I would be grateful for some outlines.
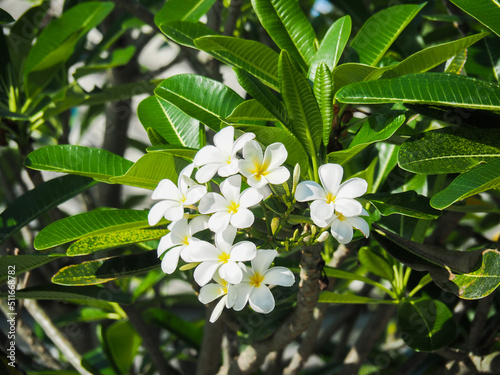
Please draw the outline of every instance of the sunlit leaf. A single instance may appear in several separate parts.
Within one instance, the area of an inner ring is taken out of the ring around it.
[[[65,256],[62,254],[52,254],[48,255],[36,254],[21,254],[17,255],[8,255],[0,257],[0,284],[2,284],[8,280],[9,270],[13,272],[11,276],[19,277],[23,273],[39,267],[43,265]]]
[[[500,4],[495,0],[476,0],[472,1],[468,0],[451,0],[451,2],[460,8],[465,12],[469,14],[491,30],[500,37]]]
[[[196,22],[208,11],[215,1],[216,0],[170,0],[165,2],[161,9],[156,13],[154,18],[155,24],[159,26],[165,23],[175,21],[187,21]]]
[[[333,119],[333,87],[332,74],[327,65],[323,61],[318,65],[315,77],[313,90],[322,116],[323,124],[322,140],[325,147],[329,142]]]
[[[394,304],[394,301],[391,300],[375,299],[367,297],[355,295],[356,294],[341,294],[333,292],[324,291],[319,294],[318,302],[323,303],[329,303],[352,304]]]
[[[429,198],[417,194],[414,190],[401,193],[384,193],[366,194],[361,198],[370,202],[384,216],[396,214],[423,219],[436,219],[440,214],[441,212],[431,207],[429,203]]]

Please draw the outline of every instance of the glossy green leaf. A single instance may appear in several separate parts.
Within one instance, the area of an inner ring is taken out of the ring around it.
[[[0,8],[0,25],[5,24],[11,23],[15,21],[15,20],[9,13],[4,10]]]
[[[4,282],[8,280],[9,270],[11,270],[15,273],[10,275],[11,276],[19,277],[19,275],[53,261],[65,255],[61,254],[52,254],[48,255],[36,254],[20,254],[18,255],[8,255],[0,257],[0,284],[6,283]]]
[[[51,224],[40,231],[36,237],[34,243],[35,250],[44,250],[56,246],[88,236],[93,236],[110,232],[122,231],[128,229],[139,229],[149,227],[147,216],[149,212],[145,211],[123,209],[115,210],[100,210],[87,212],[62,219]]]
[[[176,158],[170,154],[161,152],[156,152],[147,154],[141,157],[124,175],[111,178],[111,182],[154,190],[158,184],[163,179],[169,179],[172,181],[177,182],[179,173],[188,163],[182,159]]]
[[[283,124],[287,123],[287,114],[283,104],[273,92],[256,78],[248,73],[244,70],[237,68],[234,69],[238,81],[248,94],[252,96],[257,101]]]
[[[199,20],[211,7],[214,4],[215,0],[170,0],[165,2],[161,9],[155,14],[154,20],[156,25],[159,26],[165,23],[176,21],[188,21],[195,22]]]
[[[397,102],[412,103],[434,104],[488,110],[500,110],[500,86],[492,83],[461,75],[441,73],[421,73],[419,74],[411,74],[391,79],[381,79],[374,81],[354,83],[344,87],[337,92],[337,100],[345,103],[366,104],[389,103]]]
[[[134,276],[160,267],[161,262],[157,257],[156,249],[145,253],[123,256],[101,259],[68,266],[63,268],[52,278],[52,282],[56,284],[70,286],[96,285],[120,278]]]
[[[113,2],[99,2],[96,1],[79,4],[69,9],[59,18],[52,20],[40,34],[30,50],[25,62],[24,73],[27,91],[32,98],[41,91],[52,79],[62,65],[72,54],[77,42],[89,31],[104,20],[112,10],[114,6]]]
[[[476,0],[472,1],[468,0],[451,0],[451,2],[460,8],[465,12],[469,14],[491,30],[500,37],[500,4],[495,0]]]
[[[99,60],[90,64],[77,68],[73,75],[75,79],[77,79],[86,75],[91,74],[98,73],[105,70],[125,65],[131,60],[135,53],[136,48],[132,45],[125,48],[121,48],[110,51],[110,54],[107,58]]]
[[[251,99],[245,101],[238,105],[227,119],[229,121],[252,121],[256,122],[261,121],[277,121],[276,117],[274,116],[264,107],[255,99]]]
[[[441,212],[431,207],[429,203],[429,198],[417,194],[414,190],[401,193],[382,193],[368,194],[363,196],[362,199],[367,200],[384,216],[395,214],[429,220],[438,218],[440,216]]]
[[[408,74],[425,72],[442,63],[443,63],[450,58],[458,54],[466,48],[485,37],[489,33],[481,33],[450,42],[441,44],[426,48],[410,56],[401,62],[395,67],[385,72],[382,78],[392,78]]]
[[[217,81],[202,76],[190,74],[181,74],[166,79],[155,89],[155,94],[171,103],[190,116],[198,120],[216,131],[220,130],[221,122],[227,118],[238,104],[244,101],[238,94],[228,87]]]
[[[67,250],[66,255],[71,256],[76,256],[92,254],[98,251],[122,246],[146,241],[158,239],[170,232],[166,229],[127,229],[129,230],[113,232],[95,236],[86,237],[79,240],[72,244]]]
[[[326,63],[322,62],[318,66],[315,76],[313,89],[320,111],[323,123],[322,141],[325,146],[329,143],[330,136],[333,120],[333,87],[332,74]]]
[[[171,155],[189,160],[193,160],[196,154],[200,150],[185,147],[168,145],[157,145],[159,146],[148,147],[147,151],[152,153],[157,152],[161,152],[166,153]]]
[[[135,358],[142,342],[142,338],[135,330],[132,326],[129,320],[121,320],[114,323],[105,330],[103,337],[111,358],[115,367],[120,371],[119,374],[129,374]]]
[[[346,271],[339,269],[327,267],[324,267],[324,271],[327,277],[350,280],[355,280],[363,282],[367,284],[372,285],[382,290],[390,295],[391,291],[381,284],[365,276],[359,275],[355,273]]]
[[[474,195],[500,186],[500,158],[497,159],[485,164],[480,164],[472,169],[460,175],[447,187],[433,196],[430,202],[431,206],[438,209],[443,209],[458,201]]]
[[[253,7],[257,15],[263,26],[274,41],[281,50],[286,50],[296,62],[306,71],[315,53],[314,44],[315,34],[311,24],[305,15],[297,2],[284,0],[252,0]]]
[[[469,128],[461,127],[457,128],[447,128],[429,131],[411,138],[401,146],[398,157],[398,161],[401,168],[415,173],[436,174],[464,172],[482,162],[490,162],[500,157],[500,145],[498,141],[500,134],[500,129],[483,129],[479,131],[473,131]]]
[[[84,301],[95,300],[127,304],[131,303],[131,297],[127,294],[126,294],[105,288],[96,286],[74,286],[70,287],[66,286],[56,285],[48,284],[50,285],[42,285],[16,290],[16,299],[28,299],[45,300],[66,301],[70,302],[75,301]],[[8,294],[0,294],[0,299],[6,299]]]
[[[345,63],[338,66],[333,70],[332,75],[333,76],[334,90],[333,91],[335,95],[339,89],[349,84],[357,82],[379,78],[387,68],[380,68],[374,67],[367,65],[355,63]]]
[[[398,306],[398,321],[402,334],[403,339],[408,346],[418,351],[434,351],[450,344],[455,338],[457,333],[457,329],[453,314],[443,302],[426,297],[416,300],[404,299]]]
[[[165,145],[169,144],[168,143],[157,131],[150,127],[146,129],[148,137],[153,147]]]
[[[447,60],[445,69],[444,73],[457,74],[461,74],[464,68],[465,64],[467,60],[467,49],[464,49],[457,54],[451,58]]]
[[[160,29],[164,34],[177,43],[181,45],[190,47],[195,48],[194,40],[201,37],[209,35],[217,35],[217,33],[213,30],[201,23],[190,22],[184,21],[172,21],[174,22],[164,23],[160,26]]]
[[[224,36],[205,36],[194,40],[196,47],[208,53],[214,52],[222,57],[224,61],[236,67],[243,69],[258,78],[267,85],[275,90],[279,90],[278,75],[278,66],[279,54],[264,44],[255,41],[232,37]]]
[[[361,265],[367,269],[371,273],[389,281],[392,282],[394,278],[394,271],[392,267],[387,260],[368,247],[362,247],[358,252],[358,259]]]
[[[375,144],[378,155],[378,171],[374,182],[370,189],[369,187],[368,193],[372,193],[376,192],[381,185],[386,181],[387,177],[391,172],[397,164],[397,157],[399,149],[399,146],[382,142]]]
[[[394,304],[395,302],[391,300],[375,299],[367,297],[350,294],[341,294],[333,292],[323,291],[319,294],[318,302],[323,303],[329,303],[352,304]]]
[[[63,176],[48,181],[21,196],[8,205],[6,209],[0,214],[0,244],[27,224],[52,208],[60,204],[93,186],[95,183],[92,179],[78,176]]]
[[[343,165],[367,147],[373,143],[388,139],[390,137],[401,127],[405,120],[405,115],[393,116],[378,115],[376,114],[367,118],[347,149],[331,152],[333,153],[328,154],[328,161]]]
[[[290,117],[289,128],[311,155],[316,155],[322,142],[323,126],[322,117],[315,98],[310,86],[305,77],[296,69],[287,52],[283,50],[280,57],[279,71],[280,75],[281,91],[287,111]]]
[[[323,39],[317,52],[311,62],[309,69],[308,78],[314,83],[318,66],[322,63],[326,64],[326,65],[331,72],[336,66],[343,52],[349,38],[351,31],[351,27],[352,25],[350,16],[348,15],[337,20],[331,25]]]
[[[360,63],[375,66],[383,56],[403,30],[422,8],[425,4],[418,5],[408,4],[406,5],[399,5],[387,8],[380,11],[368,19],[368,20],[357,34],[351,44],[347,54],[348,61]]]
[[[255,134],[257,140],[265,146],[267,146],[273,143],[278,142],[282,142],[287,150],[293,150],[293,152],[288,152],[288,156],[286,162],[292,168],[298,163],[300,166],[302,175],[306,176],[309,169],[309,157],[303,145],[291,134],[286,130],[274,127],[259,126],[255,125],[234,124],[235,129],[239,129],[245,132],[251,132]]]
[[[196,148],[200,148],[200,127],[198,121],[192,118],[167,101],[157,96],[152,96],[142,100],[137,109],[137,114],[145,129],[152,128],[162,136],[169,144]]]

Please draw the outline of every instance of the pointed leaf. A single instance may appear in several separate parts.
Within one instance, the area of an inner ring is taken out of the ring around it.
[[[325,275],[329,277],[350,280],[355,280],[363,282],[367,284],[372,285],[384,291],[390,295],[391,291],[389,290],[381,284],[365,276],[359,275],[355,273],[346,271],[340,269],[325,267],[324,268]]]
[[[495,0],[477,0],[473,1],[465,0],[451,0],[451,2],[460,8],[465,12],[469,14],[491,30],[500,37],[500,4]]]
[[[137,354],[139,348],[142,342],[142,338],[135,330],[132,326],[129,320],[121,320],[114,323],[106,329],[103,337],[110,354],[111,358],[120,374],[125,374],[130,373],[131,367]]]
[[[7,272],[11,269],[8,267],[12,267],[15,272],[14,276],[18,277],[22,274],[33,269],[35,269],[43,265],[65,256],[64,254],[52,254],[48,255],[36,254],[20,254],[18,255],[8,255],[0,257],[0,284],[5,283],[8,279],[9,274]]]
[[[0,215],[0,244],[27,224],[52,208],[60,204],[93,186],[95,183],[92,179],[78,176],[63,176],[48,181],[21,196],[11,203],[7,207]]]
[[[338,66],[333,70],[332,75],[333,76],[334,90],[333,91],[335,95],[339,89],[351,83],[352,83],[379,78],[388,67],[380,68],[374,67],[367,65],[355,63],[345,63]]]
[[[181,74],[166,79],[155,89],[155,94],[161,98],[171,103],[190,116],[198,120],[216,131],[220,130],[220,125],[243,100],[238,94],[228,87],[217,81],[201,76],[190,74]]]
[[[406,216],[429,220],[438,218],[440,215],[440,211],[436,210],[429,205],[429,198],[418,194],[414,191],[408,191],[401,193],[386,193],[366,194],[361,198],[368,201],[384,216],[398,214]]]
[[[391,300],[375,299],[367,297],[350,294],[342,294],[331,292],[325,291],[321,291],[317,302],[324,303],[330,303],[353,304],[394,304],[395,302]]]
[[[238,105],[227,119],[229,121],[255,121],[253,122],[262,121],[277,121],[276,117],[274,116],[255,99],[251,99],[245,101]]]
[[[343,52],[349,38],[351,31],[351,18],[347,15],[337,20],[331,25],[321,43],[319,48],[311,62],[308,77],[314,83],[318,65],[324,62],[331,72],[336,66]]]
[[[109,69],[125,65],[131,60],[135,53],[136,48],[132,45],[125,48],[121,48],[111,51],[108,57],[89,64],[76,69],[75,73],[73,73],[74,78],[77,79],[86,75],[98,73]]]
[[[318,103],[323,123],[322,141],[325,146],[329,143],[330,136],[333,120],[333,87],[332,74],[328,66],[322,61],[318,66],[314,81],[314,94]]]
[[[177,43],[181,45],[190,47],[195,48],[194,40],[201,37],[209,35],[217,35],[217,33],[213,30],[201,23],[196,22],[180,21],[173,21],[168,23],[164,23],[160,25],[160,29],[164,34]]]
[[[368,19],[361,29],[356,35],[347,54],[348,61],[360,63],[375,66],[403,30],[422,8],[426,4],[416,5],[409,5],[397,5],[380,11]]]
[[[161,152],[192,161],[199,150],[195,149],[178,146],[166,145],[159,145],[157,146],[150,147],[146,150],[151,153],[156,152]]]
[[[149,212],[143,211],[124,209],[116,210],[97,210],[75,215],[55,222],[44,228],[36,237],[34,243],[35,250],[43,250],[85,237],[90,236],[129,229],[149,228],[147,216]]]
[[[376,253],[368,247],[362,247],[358,252],[358,259],[362,266],[366,268],[370,272],[374,274],[391,282],[394,280],[394,271],[391,265],[383,257]]]
[[[159,26],[165,23],[175,21],[188,21],[195,22],[199,20],[211,7],[214,4],[215,0],[168,0],[155,15],[154,20],[156,25]]]
[[[484,164],[480,164],[472,169],[460,175],[447,187],[433,196],[430,202],[431,206],[438,209],[443,209],[458,201],[474,195],[494,188],[500,186],[500,154],[499,158],[488,163]]]
[[[167,101],[157,96],[151,96],[140,102],[137,110],[137,114],[144,128],[152,128],[171,145],[176,145],[196,148],[200,148],[200,135],[199,137],[200,127],[198,121],[192,118]]]
[[[411,138],[401,146],[398,157],[400,167],[415,173],[436,174],[464,172],[482,162],[489,162],[500,158],[500,146],[498,142],[500,135],[500,129],[483,129],[479,131],[472,131],[467,128],[460,127],[458,128],[447,128],[429,131]]]
[[[461,75],[441,73],[422,73],[420,74],[412,74],[391,79],[381,79],[374,81],[353,83],[339,90],[336,97],[340,102],[362,104],[392,103],[394,102],[415,103],[436,104],[469,108],[500,111],[500,85]]]
[[[195,40],[196,47],[208,53],[215,52],[223,58],[223,60],[236,67],[243,69],[258,78],[267,85],[275,90],[279,91],[278,74],[278,66],[279,54],[270,48],[263,44],[255,41],[232,37],[224,36],[205,36]]]
[[[146,129],[148,137],[153,147],[158,146],[167,145],[168,143],[157,131],[150,127]]]

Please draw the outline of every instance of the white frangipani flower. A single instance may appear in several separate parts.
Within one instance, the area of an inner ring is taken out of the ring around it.
[[[318,171],[322,186],[315,182],[311,181],[304,181],[298,184],[295,195],[296,200],[300,202],[309,201],[313,201],[310,207],[311,215],[321,220],[328,220],[337,212],[347,217],[351,217],[360,215],[362,211],[362,205],[354,199],[364,194],[367,190],[367,183],[364,179],[358,178],[352,178],[341,184],[343,173],[343,168],[337,164],[325,164],[319,167]]]
[[[246,133],[241,136],[234,142],[234,127],[228,126],[219,131],[214,137],[214,146],[208,145],[198,151],[194,159],[194,163],[199,169],[196,174],[196,180],[200,183],[208,182],[217,173],[222,177],[227,177],[238,173],[238,160],[236,157],[236,153],[243,148],[246,142],[251,140],[256,136],[252,133]]]
[[[170,274],[174,272],[177,267],[180,255],[185,262],[191,262],[189,254],[192,243],[199,240],[192,235],[208,228],[208,216],[203,215],[193,218],[189,223],[186,218],[171,223],[168,228],[171,232],[161,238],[157,251],[159,257],[166,252],[162,260],[161,265],[163,272]]]
[[[257,189],[250,187],[240,193],[241,189],[241,175],[236,175],[228,178],[220,184],[220,190],[222,194],[214,193],[208,193],[201,199],[198,207],[201,214],[209,214],[213,213],[209,220],[209,226],[210,230],[216,233],[224,230],[230,224],[237,228],[246,228],[252,225],[254,221],[254,215],[248,208],[259,203],[263,198]]]
[[[258,142],[253,140],[246,143],[243,149],[243,156],[244,160],[239,160],[239,170],[247,179],[247,183],[251,186],[259,189],[269,184],[281,184],[289,179],[290,173],[287,168],[281,165],[286,161],[288,154],[286,148],[282,143],[277,142],[268,146],[263,154],[262,149]]]
[[[254,311],[267,314],[273,310],[275,306],[275,300],[270,290],[267,285],[293,286],[295,279],[293,273],[288,269],[284,267],[277,267],[269,268],[277,254],[277,250],[258,250],[256,256],[251,262],[252,268],[240,264],[243,271],[243,277],[240,283],[231,288],[228,292],[229,298],[235,298],[233,309],[239,312],[248,302]],[[232,295],[236,293],[236,297]]]
[[[311,211],[311,218],[315,224],[323,228],[327,228],[330,227],[330,231],[333,237],[341,244],[347,244],[352,240],[354,231],[353,228],[359,229],[365,237],[369,237],[370,229],[368,224],[361,216],[369,216],[368,212],[363,208],[361,214],[356,216],[346,216],[341,213],[337,212],[326,220],[316,217]]]
[[[178,179],[178,186],[168,179],[161,180],[155,189],[152,194],[152,199],[161,200],[150,209],[148,216],[149,225],[156,225],[164,216],[166,220],[177,221],[183,218],[184,214],[184,207],[191,205],[197,202],[206,194],[207,190],[205,186],[196,184],[190,177],[194,167],[192,163],[180,172]]]
[[[232,284],[239,284],[243,276],[242,270],[237,263],[251,260],[255,257],[256,251],[256,245],[248,241],[242,241],[232,245],[236,235],[236,228],[229,226],[225,230],[215,234],[215,246],[208,242],[204,241],[197,241],[193,243],[190,252],[191,261],[196,262],[201,262],[196,268],[194,272],[194,278],[197,283],[202,286],[209,282],[217,271],[221,278]]]
[[[235,301],[236,295],[235,293],[231,293],[231,300],[228,294],[228,290],[234,287],[226,281],[220,278],[216,273],[213,278],[217,282],[204,285],[200,290],[198,298],[201,303],[207,304],[217,299],[218,298],[222,297],[213,310],[209,320],[213,324],[220,316],[223,310],[224,306],[229,309],[233,306]]]

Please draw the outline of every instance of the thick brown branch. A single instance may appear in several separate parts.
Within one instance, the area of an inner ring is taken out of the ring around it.
[[[221,316],[215,323],[210,323],[209,319],[215,306],[216,302],[213,302],[206,312],[205,325],[201,349],[197,363],[196,375],[212,375],[217,373],[221,360],[221,351],[224,326],[224,316]]]

